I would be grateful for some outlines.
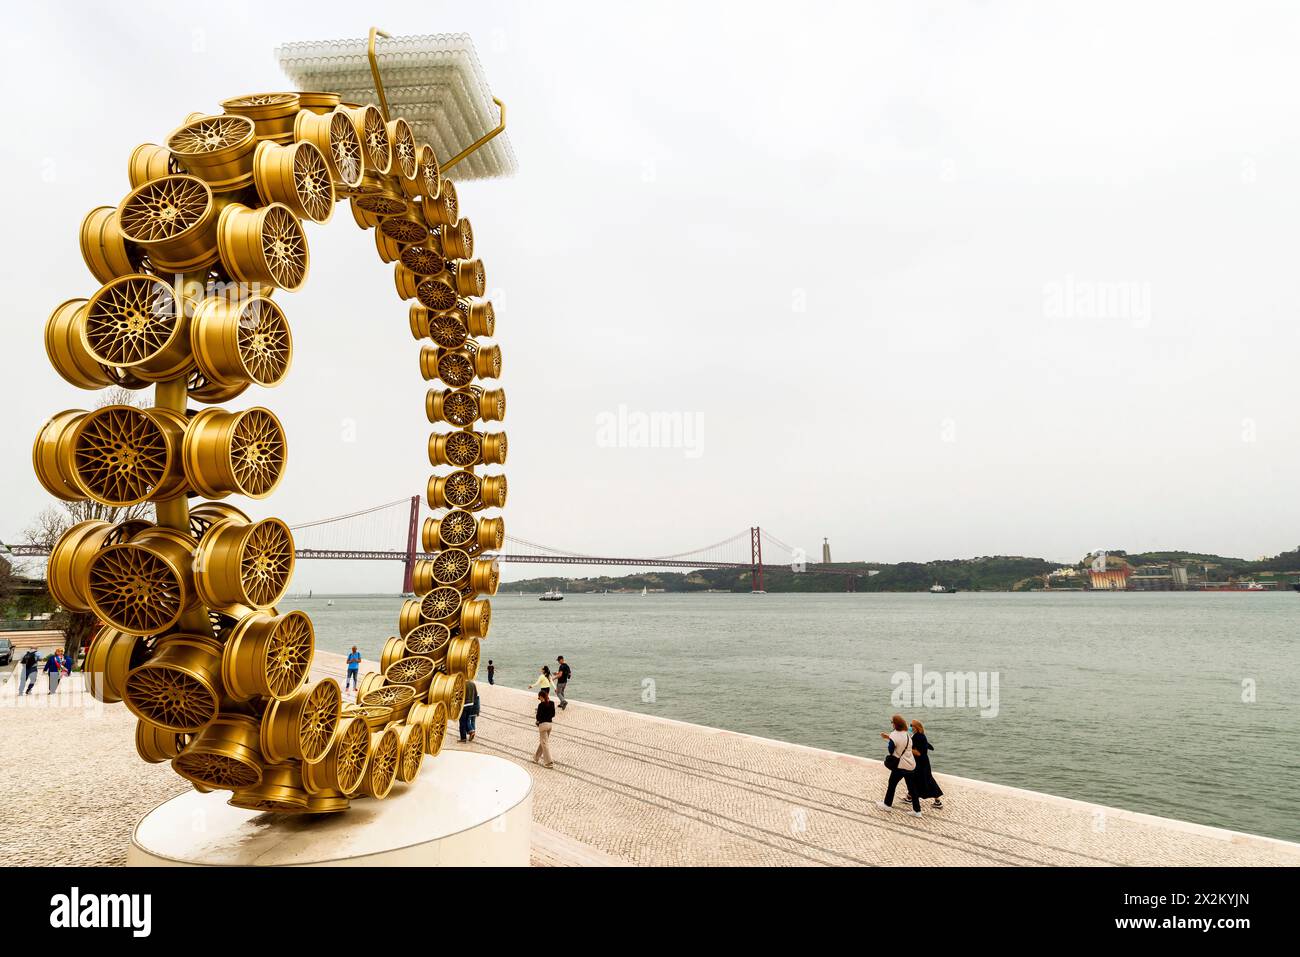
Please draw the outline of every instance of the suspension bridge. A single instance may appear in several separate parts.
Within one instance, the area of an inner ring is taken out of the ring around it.
[[[806,573],[844,576],[847,591],[854,591],[861,574],[805,562],[803,552],[754,525],[720,541],[670,554],[641,557],[615,556],[573,550],[506,535],[503,550],[488,555],[503,563],[621,566],[643,568],[750,569],[752,590],[764,591],[764,562],[770,566],[801,566]],[[391,561],[403,563],[403,591],[411,591],[411,575],[416,561],[433,557],[420,549],[421,496],[412,496],[342,514],[291,524],[298,560]],[[36,545],[0,545],[0,552],[22,557],[47,556],[48,548]]]

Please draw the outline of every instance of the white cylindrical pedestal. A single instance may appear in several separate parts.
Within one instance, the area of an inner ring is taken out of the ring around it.
[[[421,773],[411,785],[396,784],[386,800],[357,799],[346,812],[324,815],[264,813],[229,806],[229,792],[200,793],[192,790],[153,809],[135,826],[127,859],[130,866],[526,866],[530,865],[532,778],[521,767],[499,758],[462,751],[447,751],[434,758],[426,757]]]

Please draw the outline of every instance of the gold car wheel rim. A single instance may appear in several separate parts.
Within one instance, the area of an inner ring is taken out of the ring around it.
[[[131,634],[146,635],[161,632],[175,624],[186,606],[183,586],[173,567],[155,553],[131,544],[122,544],[105,549],[90,567],[88,575],[90,601],[97,615],[107,623]]]
[[[178,351],[176,347],[188,328],[173,288],[165,282],[152,276],[137,274],[115,279],[92,296],[86,307],[84,338],[91,355],[100,363],[119,368],[130,369],[159,364]],[[163,365],[160,371],[176,371]],[[186,364],[181,356],[182,369]]]
[[[450,638],[450,629],[445,625],[438,622],[427,622],[410,631],[404,640],[405,648],[410,654],[430,657],[437,661],[445,657],[445,647]]]
[[[165,485],[172,472],[175,449],[162,425],[146,411],[128,406],[107,406],[86,415],[75,429],[72,448],[74,481],[96,500],[115,506],[127,506],[144,502]]]

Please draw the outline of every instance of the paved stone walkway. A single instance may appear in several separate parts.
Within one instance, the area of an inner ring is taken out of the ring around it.
[[[536,783],[534,813],[536,822],[622,861],[638,865],[1233,865],[1300,865],[1300,845],[1190,824],[939,774],[945,791],[944,810],[932,811],[927,802],[921,819],[899,810],[884,813],[873,805],[883,795],[887,774],[882,762],[575,702],[558,715],[550,743],[556,766],[549,770],[530,763],[536,740],[533,693],[478,683],[483,706],[475,742],[468,747],[509,758],[531,769]]]
[[[551,741],[556,768],[544,770],[529,761],[536,743],[532,693],[481,683],[483,710],[474,749],[519,762],[535,776],[533,864],[573,866],[715,864],[744,865],[1024,865],[1029,864],[1300,865],[1300,846],[942,775],[946,808],[917,818],[874,808],[887,776],[880,762],[575,702],[559,716]],[[10,686],[0,687],[0,806],[5,807],[8,826],[0,831],[0,864],[123,864],[132,825],[144,812],[187,787],[166,765],[146,765],[133,751],[134,719],[122,705],[100,707],[76,695],[76,676],[50,699],[41,684],[31,698],[15,699]],[[342,659],[320,654],[316,672],[341,675]],[[452,726],[447,747],[458,747]]]
[[[162,801],[187,789],[188,785],[165,764],[149,765],[137,758],[134,745],[135,719],[122,705],[101,706],[82,691],[80,674],[61,681],[58,694],[46,695],[46,678],[41,674],[33,694],[15,699],[10,682],[0,686],[0,807],[4,808],[6,825],[0,832],[0,865],[123,865],[134,822]],[[10,678],[10,669],[4,669],[3,678]]]

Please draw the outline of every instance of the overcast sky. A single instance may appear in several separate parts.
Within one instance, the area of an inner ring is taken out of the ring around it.
[[[76,227],[89,208],[122,199],[129,151],[228,96],[285,87],[272,51],[280,41],[361,36],[372,22],[395,34],[470,32],[494,92],[506,102],[519,175],[460,189],[495,296],[509,402],[508,533],[593,554],[667,554],[718,540],[756,524],[813,553],[829,535],[836,558],[893,561],[1015,553],[1073,561],[1094,547],[1187,548],[1255,558],[1300,543],[1300,426],[1295,405],[1300,234],[1300,12],[1284,3],[496,3],[325,3],[224,2],[203,16],[190,4],[47,3],[6,10],[3,67],[12,102],[5,135],[4,376],[0,537],[11,540],[49,499],[30,472],[30,443],[49,414],[94,400],[59,380],[44,358],[41,328],[54,305],[97,288],[80,261]],[[309,227],[313,274],[304,292],[281,296],[295,334],[295,369],[279,390],[251,390],[230,406],[268,404],[287,426],[291,461],[281,489],[249,510],[300,522],[421,492],[426,474],[423,381],[389,271],[343,205],[327,227]],[[295,588],[385,590],[395,587],[393,565],[303,563]],[[622,421],[674,412],[691,427],[676,448],[630,448]],[[515,565],[507,579],[543,571]]]

